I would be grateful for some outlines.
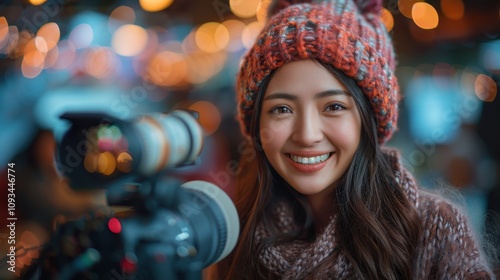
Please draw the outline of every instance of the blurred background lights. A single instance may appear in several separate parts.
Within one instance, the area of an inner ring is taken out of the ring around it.
[[[116,167],[116,161],[114,156],[111,152],[105,151],[107,152],[100,153],[97,157],[97,171],[105,175],[110,175],[115,171]]]
[[[257,11],[259,4],[260,0],[230,0],[229,2],[231,11],[237,16],[241,18],[248,18],[256,16]]]
[[[116,74],[118,67],[119,60],[117,59],[116,55],[111,48],[107,47],[95,47],[87,51],[84,61],[84,68],[87,73],[92,76],[99,79],[104,79],[112,77],[113,74]]]
[[[408,18],[412,18],[412,10],[413,6],[415,3],[423,1],[424,0],[398,0],[398,8],[401,13],[402,14],[406,17]]]
[[[222,25],[227,29],[229,36],[229,38],[227,46],[227,51],[234,52],[238,51],[242,49],[243,49],[243,44],[241,39],[241,35],[246,25],[242,22],[238,20],[227,20],[222,23]]]
[[[44,65],[44,69],[47,69],[53,67],[57,60],[59,55],[59,48],[56,46],[50,50],[47,54],[45,58]]]
[[[5,45],[8,40],[9,30],[9,26],[7,21],[5,17],[0,17],[0,49]]]
[[[28,78],[34,78],[40,74],[44,67],[44,63],[45,57],[47,50],[47,46],[43,38],[36,37],[38,38],[31,39],[25,46],[24,49],[24,54],[23,59],[21,65],[21,69],[24,76]]]
[[[133,24],[135,21],[136,16],[135,12],[131,7],[125,6],[119,6],[112,11],[109,16],[109,21],[108,26],[109,30],[111,33],[115,31],[117,27],[118,27],[123,24]]]
[[[165,9],[169,7],[173,2],[173,0],[139,0],[139,3],[142,9],[149,12],[157,12]]]
[[[117,167],[121,172],[126,173],[130,172],[132,169],[132,156],[127,152],[121,152],[117,157]]]
[[[271,3],[271,0],[260,0],[257,7],[257,11],[256,16],[258,21],[262,22],[266,22],[267,18],[267,12],[268,8]]]
[[[137,25],[130,24],[126,24],[117,29],[113,35],[111,44],[116,53],[125,56],[133,56],[137,55],[144,50],[147,44],[148,40],[148,35],[147,31],[143,28]]]
[[[93,153],[87,153],[84,159],[84,168],[88,171],[86,172],[92,173],[96,172],[97,168],[97,156]]]
[[[464,4],[462,0],[440,0],[440,3],[441,9],[444,15],[448,18],[454,20],[459,20],[463,18],[464,17],[465,9]]]
[[[497,87],[496,83],[492,78],[488,76],[483,74],[479,74],[476,79],[475,82],[475,92],[478,98],[483,101],[488,102],[492,102],[495,100],[497,93]]]
[[[214,22],[207,22],[198,27],[195,34],[195,40],[196,44],[199,49],[208,53],[215,53],[220,51],[224,49],[228,45],[229,41],[229,33],[226,27],[220,23]]]
[[[75,49],[79,49],[87,47],[91,44],[94,38],[94,33],[92,27],[88,24],[84,23],[76,26],[70,33],[68,37]]]
[[[393,29],[394,25],[394,19],[390,11],[385,8],[383,8],[381,12],[381,18],[387,30],[387,31],[391,31]]]
[[[63,40],[58,44],[58,55],[56,60],[52,68],[60,70],[68,68],[73,62],[75,58],[76,54],[76,50],[72,42],[73,41]]]
[[[500,40],[496,40],[491,42],[481,44],[480,49],[480,55],[482,58],[482,62],[485,68],[490,72],[496,74],[500,74]]]
[[[158,85],[165,86],[173,86],[180,85],[183,79],[185,79],[187,74],[187,64],[183,56],[183,55],[170,51],[164,51],[155,55],[150,62],[148,67],[146,69],[146,74],[145,79],[150,81]]]
[[[33,5],[41,5],[47,1],[48,0],[29,0],[29,3]]]
[[[23,61],[29,65],[33,67],[37,67],[42,65],[44,62],[45,55],[47,52],[47,46],[44,39],[43,38],[37,37],[28,42],[25,47],[24,50],[24,57]]]
[[[45,42],[47,47],[47,51],[49,51],[55,47],[59,41],[60,39],[60,31],[59,27],[56,23],[52,22],[43,25],[37,32],[36,37],[39,38],[43,38]]]
[[[260,32],[264,26],[264,23],[257,21],[255,21],[250,23],[244,28],[241,39],[244,46],[248,49],[251,47],[260,33]]]
[[[0,53],[6,54],[6,55],[10,57],[15,50],[16,47],[18,43],[19,38],[19,34],[18,29],[16,26],[9,26],[8,29],[8,33],[4,39],[4,40],[0,42]]]
[[[221,122],[221,114],[218,108],[212,103],[208,101],[198,101],[191,105],[188,109],[193,110],[199,113],[199,117],[198,120],[200,124],[203,128],[205,135],[210,135],[214,133],[219,127]]]
[[[216,71],[214,62],[212,57],[206,53],[200,52],[195,52],[190,54],[187,58],[188,69],[187,74],[187,80],[194,84],[199,84],[204,83],[208,80],[214,75]]]
[[[37,51],[43,54],[45,54],[48,52],[49,48],[47,42],[43,37],[38,36],[33,39]]]
[[[437,27],[439,22],[439,17],[437,12],[435,8],[431,5],[427,3],[423,2],[419,2],[414,4],[412,8],[412,17],[416,25],[423,29],[433,29]]]
[[[108,222],[108,227],[110,231],[117,234],[121,232],[122,229],[120,221],[117,218],[113,217]]]

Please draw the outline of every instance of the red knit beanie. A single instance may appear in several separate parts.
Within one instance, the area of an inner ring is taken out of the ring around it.
[[[381,145],[388,140],[397,127],[399,92],[397,80],[394,74],[395,62],[393,46],[390,38],[380,18],[380,14],[382,7],[381,0],[370,1],[362,0],[344,0],[316,1],[296,4],[291,1],[281,1],[270,8],[270,18],[254,44],[244,57],[237,79],[238,116],[242,132],[246,136],[250,136],[250,122],[255,111],[254,103],[263,80],[273,71],[288,62],[306,59],[315,59],[331,65],[355,80],[369,100],[376,115],[378,140]]]

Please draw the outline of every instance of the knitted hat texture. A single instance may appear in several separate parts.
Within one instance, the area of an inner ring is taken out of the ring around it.
[[[397,80],[394,74],[395,66],[395,57],[391,39],[380,19],[381,1],[330,0],[295,4],[288,1],[281,1],[270,9],[271,16],[252,47],[244,57],[237,78],[237,86],[238,116],[242,132],[246,137],[250,136],[250,122],[255,111],[254,104],[262,82],[272,72],[288,62],[307,59],[315,59],[331,65],[355,80],[369,100],[376,114],[378,142],[383,145],[390,138],[397,127],[399,92]],[[278,12],[272,16],[273,11]]]

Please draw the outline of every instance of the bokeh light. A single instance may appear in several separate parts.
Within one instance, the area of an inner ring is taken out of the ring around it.
[[[84,159],[84,168],[88,171],[86,172],[92,173],[96,172],[97,168],[97,158],[96,154],[92,153],[87,153]]]
[[[44,69],[47,69],[53,67],[57,61],[59,54],[59,49],[57,45],[55,47],[50,50],[47,54],[45,58]]]
[[[116,53],[125,56],[133,56],[137,55],[144,50],[148,42],[148,35],[147,31],[143,28],[139,26],[131,24],[126,24],[117,29],[113,35],[111,44]]]
[[[84,48],[90,46],[94,38],[94,33],[91,26],[88,24],[84,23],[77,26],[71,31],[68,37],[68,40],[72,42],[72,46],[76,49],[79,49]]]
[[[394,25],[394,20],[393,16],[390,12],[390,11],[385,8],[383,8],[381,12],[381,19],[385,26],[387,30],[387,31],[391,31],[393,29]]]
[[[114,32],[115,28],[113,21],[119,22],[123,24],[133,24],[135,21],[136,16],[135,12],[131,7],[127,6],[119,6],[112,11],[109,16],[109,28],[110,32]]]
[[[435,8],[431,5],[424,2],[414,3],[412,10],[412,16],[414,23],[418,26],[423,29],[433,29],[437,27],[439,23],[439,17],[437,12]]]
[[[223,26],[228,30],[229,36],[229,40],[227,46],[227,51],[234,52],[241,50],[244,47],[241,38],[244,29],[245,29],[246,25],[242,22],[238,20],[227,20],[222,23]]]
[[[231,11],[237,16],[241,18],[248,18],[256,16],[257,11],[259,4],[260,0],[230,0],[229,2]]]
[[[116,161],[114,155],[110,152],[102,152],[104,153],[100,153],[97,157],[97,171],[105,175],[110,175],[115,171],[116,167]]]
[[[497,93],[498,88],[497,87],[496,82],[490,77],[484,74],[480,74],[476,77],[475,84],[475,92],[477,97],[481,100],[487,102],[492,102],[495,100]]]
[[[420,2],[424,0],[398,0],[398,8],[401,13],[406,17],[408,18],[412,18],[412,9],[414,4]]]
[[[113,74],[116,74],[118,66],[119,61],[112,49],[108,47],[97,47],[90,49],[86,52],[84,62],[84,68],[85,72],[94,77],[100,79],[106,79],[112,77]]]
[[[195,36],[195,40],[196,44],[199,49],[208,53],[215,53],[220,51],[224,49],[228,45],[229,41],[229,33],[226,27],[219,23],[213,22],[209,22],[201,25],[196,31]]]
[[[188,109],[193,110],[199,113],[199,117],[198,120],[204,131],[205,135],[210,135],[214,133],[219,127],[221,122],[221,114],[218,108],[212,103],[208,101],[198,101],[190,105]]]
[[[40,5],[44,4],[47,0],[29,0],[30,4],[37,6]]]
[[[117,163],[117,167],[121,172],[125,173],[129,173],[132,169],[132,156],[127,152],[121,152],[117,157],[116,161]]]
[[[261,31],[264,26],[263,22],[255,21],[248,24],[247,25],[243,31],[242,36],[242,40],[243,44],[247,49],[251,48]]]
[[[463,18],[464,17],[465,9],[464,4],[462,0],[441,0],[440,3],[441,9],[444,15],[448,18],[454,20],[459,20]]]
[[[21,65],[22,72],[25,77],[30,78],[34,78],[40,74],[44,67],[44,63],[45,57],[47,50],[47,46],[44,39],[40,37],[35,37],[26,44],[24,48],[24,54],[23,59]]]
[[[258,21],[265,23],[267,19],[267,14],[270,3],[271,5],[272,0],[260,0],[257,7],[257,11],[256,16]]]
[[[154,56],[150,62],[146,72],[144,78],[158,85],[165,86],[180,86],[185,79],[187,74],[187,63],[184,58],[182,54],[181,54],[166,50],[159,53]]]
[[[59,70],[65,69],[69,67],[73,62],[75,58],[76,54],[76,50],[72,42],[68,40],[61,40],[58,45],[58,56],[52,68]]]
[[[52,22],[43,25],[38,31],[36,35],[36,37],[43,38],[45,42],[47,47],[47,51],[45,52],[49,51],[56,46],[60,39],[60,31],[59,27],[56,23]]]
[[[139,3],[142,9],[149,12],[157,12],[165,9],[169,7],[173,2],[173,0],[139,0]]]
[[[0,50],[8,40],[9,30],[9,26],[7,21],[5,17],[0,17]]]
[[[0,53],[6,54],[7,56],[11,56],[11,52],[12,54],[17,46],[17,44],[19,39],[19,35],[18,28],[15,26],[9,26],[8,29],[8,34],[0,44]]]

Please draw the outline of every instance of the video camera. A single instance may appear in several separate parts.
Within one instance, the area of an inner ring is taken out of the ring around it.
[[[108,215],[96,212],[85,219],[62,224],[56,232],[56,236],[43,257],[54,267],[59,268],[57,272],[46,269],[42,270],[41,279],[202,279],[202,269],[222,259],[234,249],[239,233],[239,220],[235,206],[223,190],[208,182],[192,181],[185,183],[164,174],[171,169],[194,163],[201,151],[203,144],[203,132],[193,112],[178,110],[168,114],[145,115],[131,120],[122,120],[103,113],[66,113],[61,117],[72,124],[57,148],[57,164],[62,175],[67,178],[71,187],[76,190],[105,189],[109,206],[130,206],[134,209],[132,213]]]

